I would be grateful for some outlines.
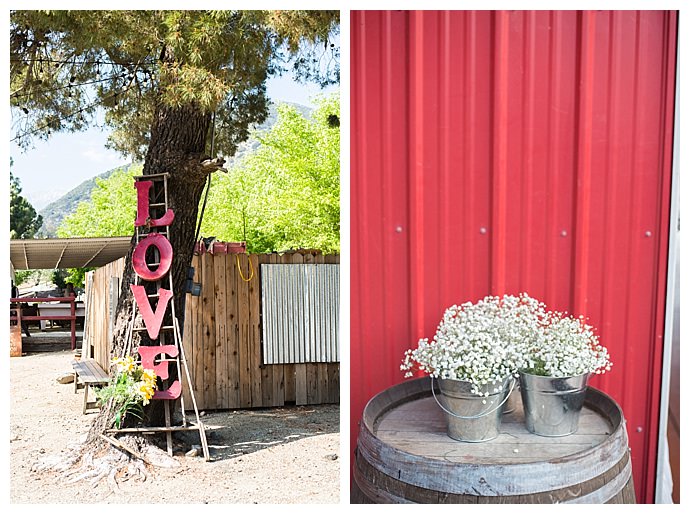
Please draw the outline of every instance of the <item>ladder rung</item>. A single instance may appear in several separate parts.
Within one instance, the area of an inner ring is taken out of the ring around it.
[[[157,232],[137,233],[136,235],[137,241],[144,239],[149,235],[152,234],[164,234],[169,240],[169,234],[167,229],[167,227],[165,232]]]
[[[160,327],[160,330],[173,330],[174,328],[174,326],[164,326]],[[144,331],[148,330],[144,327],[141,327],[137,328],[133,328],[134,331]]]
[[[166,203],[164,202],[162,203],[151,203],[150,202],[149,207],[165,207],[166,205]]]
[[[165,358],[163,359],[156,359],[155,364],[159,363],[160,362],[177,362],[177,358]],[[142,361],[138,360],[134,362],[137,364],[141,364],[141,362]],[[151,346],[146,346],[147,348]]]
[[[160,265],[160,262],[154,262],[152,263],[146,263],[149,268],[154,267],[156,267]]]
[[[170,174],[168,172],[156,174],[146,175],[142,175],[134,176],[135,181],[136,180],[157,179],[167,178]]]

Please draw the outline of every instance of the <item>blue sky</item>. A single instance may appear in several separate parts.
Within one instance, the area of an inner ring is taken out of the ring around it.
[[[86,180],[118,166],[128,164],[130,160],[113,151],[106,148],[107,131],[94,128],[82,133],[68,134],[63,133],[54,135],[47,141],[37,141],[34,148],[23,153],[12,143],[10,149],[10,154],[14,162],[11,172],[20,179],[23,194],[38,211],[49,203],[57,199]],[[269,96],[275,102],[292,102],[312,107],[314,97],[325,92],[337,91],[337,86],[322,90],[315,84],[301,84],[294,82],[290,75],[269,80],[267,87]]]

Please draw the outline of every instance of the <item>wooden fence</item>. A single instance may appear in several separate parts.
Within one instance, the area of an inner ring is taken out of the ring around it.
[[[198,408],[208,410],[281,406],[287,404],[301,405],[339,402],[339,363],[272,364],[263,366],[261,351],[261,311],[260,264],[339,263],[339,255],[326,256],[296,253],[251,255],[241,254],[205,254],[194,256],[192,264],[196,270],[194,280],[202,284],[201,296],[187,295],[183,336],[183,344]],[[94,271],[88,282],[87,301],[92,300],[87,312],[86,341],[94,347],[93,356],[103,367],[108,368],[110,340],[108,330],[111,297],[109,293],[112,277],[121,278],[124,265],[124,258]],[[185,408],[192,407],[186,377],[183,377]]]
[[[115,293],[113,297],[111,282],[115,279],[118,285],[123,275],[125,259],[124,257],[86,274],[86,312],[82,348],[82,357],[93,357],[106,371],[110,365],[111,313],[115,311],[114,299],[119,291],[119,287],[115,287]]]

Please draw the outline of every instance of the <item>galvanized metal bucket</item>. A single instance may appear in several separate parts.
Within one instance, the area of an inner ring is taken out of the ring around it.
[[[578,376],[561,378],[532,375],[520,372],[520,387],[525,417],[526,428],[531,432],[538,435],[552,437],[565,436],[575,433],[578,428],[579,417],[585,398],[589,373]]]
[[[514,412],[517,408],[520,401],[520,396],[519,385],[517,382],[508,397],[506,401],[503,406],[503,414],[508,414]]]
[[[445,413],[448,422],[447,435],[453,439],[465,442],[482,442],[497,438],[503,412],[503,406],[514,387],[516,380],[512,377],[508,377],[503,381],[487,384],[479,389],[479,393],[489,393],[487,397],[472,393],[472,384],[468,381],[449,379],[438,379],[440,395],[436,395],[434,388],[434,378],[432,377],[432,393],[438,404]]]

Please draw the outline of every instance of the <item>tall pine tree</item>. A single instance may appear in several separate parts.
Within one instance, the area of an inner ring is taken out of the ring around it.
[[[33,237],[40,228],[42,224],[42,216],[38,215],[34,208],[26,198],[20,194],[22,191],[19,179],[10,172],[10,239],[29,239]]]

